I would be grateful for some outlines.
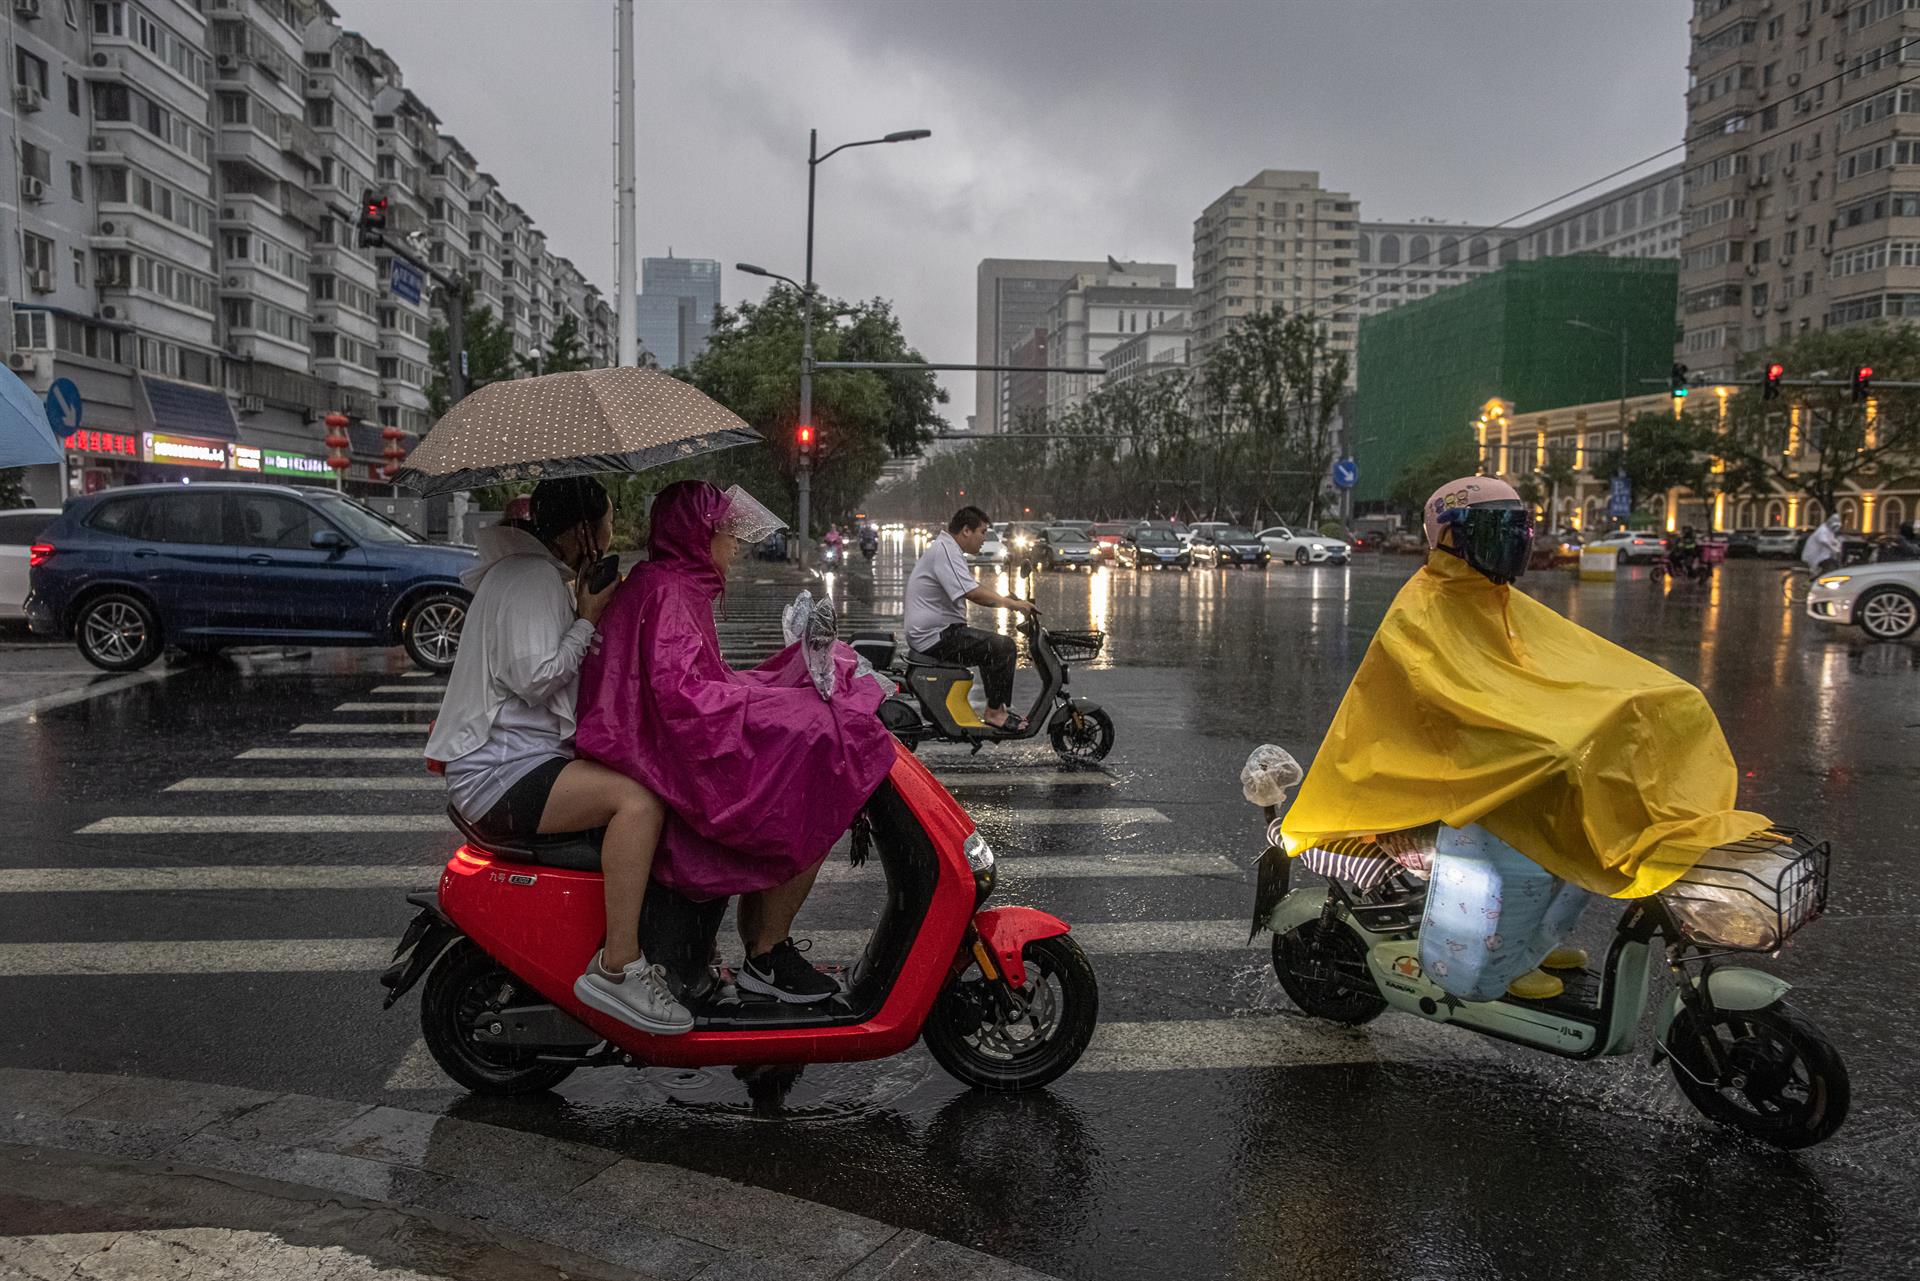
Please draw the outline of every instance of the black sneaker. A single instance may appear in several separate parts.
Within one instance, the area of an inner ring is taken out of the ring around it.
[[[768,953],[747,959],[736,978],[737,986],[743,990],[770,997],[783,1003],[806,1004],[822,1001],[839,993],[840,987],[836,980],[820,971],[805,960],[802,953],[810,947],[810,940],[797,945],[790,936],[778,944]]]

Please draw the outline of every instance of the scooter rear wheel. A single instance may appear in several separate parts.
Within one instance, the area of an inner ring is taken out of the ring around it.
[[[1078,727],[1070,716],[1056,720],[1050,727],[1050,738],[1057,753],[1065,760],[1076,763],[1092,763],[1104,759],[1112,749],[1116,733],[1111,718],[1103,709],[1082,713]]]
[[[1677,1083],[1690,1102],[1710,1119],[1781,1149],[1800,1149],[1820,1142],[1841,1128],[1850,1105],[1850,1080],[1838,1051],[1813,1022],[1781,1001],[1758,1011],[1721,1011],[1713,1025],[1684,1005],[1669,1028],[1665,1044]],[[1706,1039],[1717,1040],[1734,1078],[1721,1083],[1706,1049]]]
[[[1388,1008],[1368,977],[1365,950],[1358,938],[1346,926],[1314,918],[1272,939],[1272,964],[1281,987],[1304,1013],[1354,1027],[1369,1022]]]
[[[1028,983],[1019,991],[1026,1017],[1007,1017],[990,987],[1003,986],[972,968],[941,992],[923,1030],[923,1038],[934,1059],[952,1076],[971,1087],[999,1091],[1029,1090],[1048,1084],[1070,1069],[1085,1050],[1098,1019],[1098,986],[1092,966],[1070,934],[1028,942],[1022,953]]]
[[[422,1036],[430,1053],[444,1072],[458,1084],[476,1093],[509,1096],[540,1092],[552,1088],[572,1073],[574,1065],[539,1062],[529,1048],[483,1045],[474,1038],[472,1025],[487,1009],[541,999],[469,939],[462,938],[439,959],[425,981],[421,1007]]]

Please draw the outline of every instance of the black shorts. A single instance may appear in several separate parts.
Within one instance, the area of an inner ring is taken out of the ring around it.
[[[520,840],[536,835],[551,791],[559,775],[572,762],[567,757],[554,757],[544,760],[516,781],[502,797],[474,826],[482,835],[498,840]]]

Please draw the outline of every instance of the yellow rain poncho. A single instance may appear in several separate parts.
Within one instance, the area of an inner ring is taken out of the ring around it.
[[[1370,645],[1282,826],[1289,854],[1342,837],[1368,836],[1440,822],[1455,828],[1477,822],[1553,874],[1597,893],[1624,898],[1647,896],[1669,885],[1707,850],[1769,828],[1765,816],[1736,809],[1737,771],[1719,723],[1701,692],[1665,670],[1591,633],[1511,587],[1495,584],[1450,554],[1437,551],[1397,596]]]

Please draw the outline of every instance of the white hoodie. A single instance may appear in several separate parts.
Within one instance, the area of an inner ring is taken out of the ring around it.
[[[1836,528],[1830,520],[1816,528],[1808,537],[1803,547],[1802,559],[1812,573],[1819,573],[1821,565],[1828,559],[1839,560],[1842,555],[1842,543]]]
[[[510,526],[483,529],[476,539],[482,562],[460,576],[474,594],[463,625],[457,659],[424,755],[445,764],[452,802],[469,821],[482,818],[519,779],[547,758],[571,758],[579,670],[594,633],[591,623],[576,617],[570,570],[531,534]]]

